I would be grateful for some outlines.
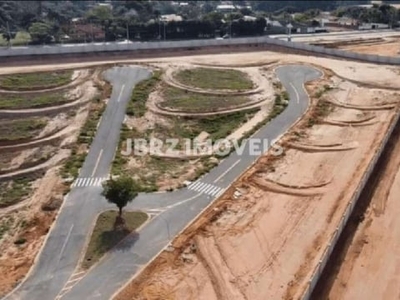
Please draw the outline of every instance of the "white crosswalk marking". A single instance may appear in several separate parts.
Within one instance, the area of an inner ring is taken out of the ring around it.
[[[205,186],[205,183],[200,182],[200,184],[196,187],[192,190],[199,191]]]
[[[106,177],[99,178],[97,177],[89,177],[87,178],[78,178],[72,183],[71,187],[83,187],[96,186],[100,187],[104,181],[108,180],[110,178]]]
[[[220,189],[219,187],[217,187],[213,188],[210,192],[210,195],[214,196]]]
[[[212,184],[206,183],[200,181],[196,181],[196,182],[191,183],[188,187],[189,190],[193,190],[194,191],[212,196],[217,196],[221,195],[224,190],[220,187],[216,186]]]

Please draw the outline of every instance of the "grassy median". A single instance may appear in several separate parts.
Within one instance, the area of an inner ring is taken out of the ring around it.
[[[84,259],[82,263],[82,268],[87,269],[99,261],[106,253],[114,248],[117,248],[119,243],[130,234],[134,232],[138,228],[148,219],[148,215],[143,212],[123,212],[123,217],[125,221],[125,229],[115,229],[114,225],[118,212],[116,211],[106,211],[99,215],[92,233]]]
[[[163,91],[165,101],[161,102],[160,104],[162,107],[181,110],[187,112],[213,112],[218,110],[227,109],[227,108],[245,104],[245,103],[249,102],[249,98],[242,96],[223,96],[207,95],[196,93],[188,92],[174,87],[164,86]]]
[[[206,89],[216,89],[220,90],[224,89],[231,90],[245,90],[252,89],[254,85],[249,77],[244,73],[238,70],[226,69],[197,68],[196,68],[194,69],[189,69],[178,72],[175,76],[178,81],[186,85]]]

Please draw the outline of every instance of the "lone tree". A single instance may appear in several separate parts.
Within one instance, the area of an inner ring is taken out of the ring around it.
[[[114,180],[115,179],[111,179],[105,182],[103,185],[104,190],[103,190],[102,194],[109,202],[114,204],[118,207],[119,211],[119,218],[122,218],[122,209],[137,196],[140,191],[140,186],[135,180],[130,177],[126,176],[122,176]]]

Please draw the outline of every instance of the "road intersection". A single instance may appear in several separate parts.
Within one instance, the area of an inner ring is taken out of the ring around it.
[[[109,170],[118,144],[120,128],[125,116],[125,110],[133,88],[140,81],[149,77],[151,73],[146,69],[139,67],[116,67],[106,72],[105,76],[113,86],[113,91],[78,179],[73,185],[71,191],[65,200],[58,217],[46,240],[42,250],[26,279],[10,294],[4,299],[52,300],[57,299],[110,299],[114,293],[132,278],[136,273],[169,244],[171,238],[178,234],[203,210],[228,188],[259,156],[251,154],[249,140],[245,145],[242,154],[233,152],[216,167],[197,181],[192,183],[187,187],[174,192],[141,194],[126,208],[130,210],[144,210],[154,215],[150,221],[140,230],[140,234],[130,236],[103,258],[100,262],[87,272],[82,272],[78,269],[80,260],[97,215],[103,211],[113,207],[101,196],[102,187],[98,183],[109,175]],[[291,101],[284,112],[254,134],[251,139],[255,139],[272,141],[278,139],[301,117],[308,107],[309,100],[303,83],[321,77],[321,72],[313,68],[302,65],[287,65],[276,69],[277,75],[289,94]]]

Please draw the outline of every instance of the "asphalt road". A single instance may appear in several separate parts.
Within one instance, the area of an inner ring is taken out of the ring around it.
[[[105,200],[100,197],[101,186],[76,187],[72,189],[64,203],[54,227],[51,231],[36,264],[27,278],[9,297],[9,299],[21,299],[38,300],[55,299],[75,269],[84,248],[86,239],[90,234],[91,228],[97,214],[103,209]],[[148,70],[141,68],[122,67],[109,70],[104,76],[113,83],[113,91],[99,126],[97,134],[91,146],[88,154],[80,173],[80,177],[87,178],[107,177],[119,138],[120,128],[125,116],[126,105],[130,99],[131,92],[135,84],[151,75]]]
[[[141,209],[153,214],[151,220],[141,230],[139,235],[134,235],[109,253],[105,258],[87,273],[74,272],[84,251],[85,241],[90,234],[91,227],[98,213],[111,206],[101,197],[101,186],[91,186],[94,180],[77,183],[67,198],[54,228],[51,232],[37,263],[23,284],[15,290],[9,299],[49,300],[54,299],[108,299],[136,273],[168,244],[172,238],[182,230],[260,156],[264,152],[271,146],[271,142],[277,139],[289,129],[302,115],[308,107],[309,99],[303,86],[304,82],[321,77],[321,72],[310,67],[299,65],[282,66],[276,70],[278,77],[290,95],[289,105],[283,113],[258,131],[245,145],[242,153],[234,152],[209,173],[187,187],[172,193],[140,194],[126,209]],[[134,84],[141,79],[149,76],[149,72],[139,68],[116,68],[107,73],[113,84],[113,94],[80,175],[83,178],[103,178],[107,176],[117,143],[121,123],[124,117],[124,110]],[[258,141],[266,146],[259,153],[250,149],[259,150]]]

